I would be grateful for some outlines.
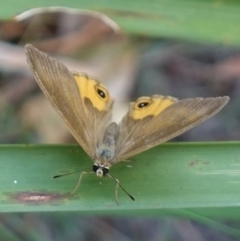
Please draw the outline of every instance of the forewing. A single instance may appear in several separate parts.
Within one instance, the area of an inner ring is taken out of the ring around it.
[[[56,60],[41,52],[29,44],[25,47],[28,64],[38,84],[53,106],[61,116],[68,126],[72,134],[88,155],[93,158],[95,151],[97,142],[97,138],[104,131],[104,127],[111,121],[111,116],[113,100],[110,96],[99,108],[99,105],[95,106],[95,103],[102,103],[95,95],[96,86],[101,86],[98,82],[88,77],[87,75],[70,72],[63,64]],[[101,88],[105,88],[102,85]]]
[[[222,109],[224,105],[229,101],[229,97],[225,96],[226,97],[208,98],[197,98],[180,100],[172,99],[172,103],[165,105],[167,108],[160,107],[161,111],[155,116],[148,113],[143,115],[146,117],[137,120],[134,116],[134,107],[135,103],[131,104],[129,112],[127,114],[120,123],[120,131],[121,135],[117,143],[116,157],[115,161],[117,162],[128,158],[141,152],[151,148],[177,136],[199,124],[212,116]],[[155,113],[157,111],[156,107]]]

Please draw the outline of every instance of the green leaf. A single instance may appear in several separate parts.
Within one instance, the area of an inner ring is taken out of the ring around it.
[[[65,6],[78,9],[82,9],[93,10],[102,13],[113,19],[122,29],[128,33],[146,36],[165,37],[191,40],[192,41],[207,42],[236,45],[240,45],[239,30],[238,24],[240,21],[240,1],[230,1],[224,0],[220,1],[186,0],[172,0],[150,1],[140,0],[136,1],[108,0],[94,1],[96,0],[70,1],[66,5],[65,1],[57,0],[50,1],[42,0],[41,5],[36,1],[24,0],[26,1],[16,1],[13,6],[12,1],[6,1],[0,10],[0,18],[10,18],[18,14],[31,8],[36,8],[44,6]]]
[[[91,170],[93,163],[80,147],[75,145],[0,145],[1,160],[0,212],[46,211],[79,211],[89,213],[128,215],[138,214],[157,215],[169,213],[184,216],[188,216],[187,212],[182,210],[186,210],[210,217],[221,217],[230,218],[239,217],[240,183],[240,142],[225,143],[172,143],[164,144],[133,157],[131,161],[119,163],[113,166],[110,171],[113,176],[119,179],[122,185],[137,200],[133,201],[119,188],[119,195],[120,206],[115,203],[115,189],[116,183],[110,178],[106,177],[100,178],[94,174],[85,175],[79,188],[73,196],[69,195],[78,182],[79,174],[74,174],[57,179],[52,179],[53,175],[79,170]]]

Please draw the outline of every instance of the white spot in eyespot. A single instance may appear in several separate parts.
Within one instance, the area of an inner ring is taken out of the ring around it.
[[[17,180],[14,180],[14,184],[17,184]]]
[[[132,165],[127,165],[128,168],[132,168]]]

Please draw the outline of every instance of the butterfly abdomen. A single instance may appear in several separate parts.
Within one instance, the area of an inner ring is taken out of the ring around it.
[[[103,139],[99,144],[96,153],[97,160],[101,162],[99,163],[106,164],[113,160],[115,156],[116,146],[116,141],[119,135],[119,130],[118,125],[114,122],[107,127],[103,137]]]

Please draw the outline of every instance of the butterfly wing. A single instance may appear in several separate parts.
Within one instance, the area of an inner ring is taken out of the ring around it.
[[[88,155],[93,158],[95,153],[96,147],[98,141],[97,137],[101,137],[104,133],[105,128],[111,120],[113,99],[109,94],[106,88],[98,82],[84,74],[69,71],[64,65],[55,59],[52,58],[33,47],[33,46],[29,44],[25,47],[28,64],[38,84],[53,106],[61,116],[68,126],[72,134]]]
[[[131,103],[128,112],[122,120],[119,127],[120,129],[120,136],[117,142],[116,151],[116,157],[115,162],[117,162],[128,158],[136,154],[151,148],[177,136],[199,124],[212,116],[222,109],[229,99],[227,96],[214,98],[198,98],[179,100],[171,97],[157,96],[153,96],[151,97],[143,97],[138,99],[135,103]]]

